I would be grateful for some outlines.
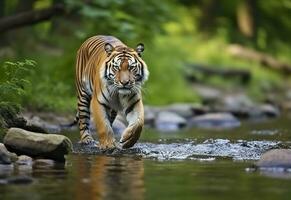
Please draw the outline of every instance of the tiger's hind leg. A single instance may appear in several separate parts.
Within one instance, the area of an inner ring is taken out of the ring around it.
[[[78,113],[79,121],[80,139],[80,143],[85,144],[96,144],[96,142],[92,136],[90,132],[89,125],[90,127],[90,105],[91,97],[85,93],[85,95],[80,95],[78,98]]]

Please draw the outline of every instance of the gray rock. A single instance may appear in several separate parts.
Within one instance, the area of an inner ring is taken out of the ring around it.
[[[0,177],[4,177],[12,175],[14,171],[14,165],[12,164],[0,164]]]
[[[163,111],[159,113],[158,114],[155,120],[155,126],[158,130],[163,131],[175,131],[186,126],[187,122],[185,119],[177,114],[171,112]]]
[[[144,117],[145,125],[154,126],[154,124],[155,118],[158,112],[159,112],[161,111],[156,108],[148,106],[145,106],[144,111]]]
[[[34,181],[32,177],[26,176],[17,176],[13,177],[9,177],[8,179],[6,179],[8,184],[29,184],[33,182]]]
[[[231,114],[227,113],[208,113],[210,114],[199,115],[201,116],[194,117],[189,121],[189,125],[192,127],[207,128],[232,128],[239,127],[241,123],[240,122],[238,119]]]
[[[64,155],[68,154],[72,149],[72,144],[70,140],[66,137],[62,135],[50,134],[43,134],[26,131],[22,129],[16,128],[10,128],[4,138],[4,143],[8,150],[9,150],[21,155],[24,154],[33,157],[39,157],[52,159],[62,161],[64,161]]]
[[[228,107],[230,109],[239,109],[241,107],[245,107],[249,108],[250,107],[254,107],[255,105],[251,99],[247,96],[244,94],[236,94],[234,95],[228,95],[223,98],[223,100],[224,106]]]
[[[188,119],[194,116],[194,115],[198,115],[206,113],[207,109],[206,108],[202,106],[197,104],[198,105],[189,104],[179,103],[175,103],[177,104],[172,104],[168,106],[164,107],[165,112],[166,111],[175,113],[179,115],[184,118]]]
[[[14,153],[12,153],[8,151],[3,143],[0,143],[0,164],[10,164],[18,159],[16,154]]]
[[[222,112],[229,112],[238,117],[246,118],[251,117],[255,117],[260,115],[259,109],[256,106],[252,101],[250,98],[243,94],[234,94],[232,95],[228,95],[222,98],[216,107],[216,110]]]
[[[263,104],[262,106],[261,104],[259,108],[262,113],[262,115],[266,116],[267,117],[278,117],[280,114],[280,110],[276,107],[270,104]]]
[[[25,129],[31,131],[35,132],[50,133],[57,133],[61,132],[61,127],[58,125],[51,124],[43,120],[39,117],[38,116],[34,116],[31,118],[25,120],[27,121]]]
[[[291,168],[291,149],[274,149],[269,151],[268,151],[262,155],[260,159],[256,164],[257,167],[262,168]]]
[[[26,165],[31,166],[33,162],[33,159],[30,157],[25,155],[21,155],[20,157],[19,155],[17,162],[16,160],[16,164],[21,165]]]
[[[215,88],[201,85],[195,85],[195,90],[197,93],[201,98],[204,103],[211,103],[215,102],[220,99],[221,99],[222,95],[222,92],[219,90]]]

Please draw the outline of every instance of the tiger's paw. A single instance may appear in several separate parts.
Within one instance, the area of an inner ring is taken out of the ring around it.
[[[85,145],[88,145],[97,146],[97,142],[94,140],[92,136],[88,134],[88,135],[85,136],[78,142]]]
[[[108,139],[104,141],[100,141],[99,143],[100,149],[104,150],[113,149],[119,149],[121,148],[119,144],[114,140],[116,139]]]
[[[136,126],[138,127],[133,126],[131,127],[126,128],[120,140],[120,145],[121,143],[122,148],[129,148],[131,147],[136,143],[140,136],[142,128],[141,126]]]

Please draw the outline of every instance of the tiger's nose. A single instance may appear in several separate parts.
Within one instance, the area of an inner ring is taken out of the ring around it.
[[[130,82],[129,80],[121,80],[120,82],[123,86],[127,86]]]

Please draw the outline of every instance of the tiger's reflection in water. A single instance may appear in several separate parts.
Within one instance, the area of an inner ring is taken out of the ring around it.
[[[144,198],[144,164],[142,159],[126,157],[91,156],[91,157],[79,155],[73,163],[77,168],[78,173],[76,175],[75,188],[75,199],[80,200],[86,200],[117,199],[123,199],[130,200],[128,199],[143,200]]]

